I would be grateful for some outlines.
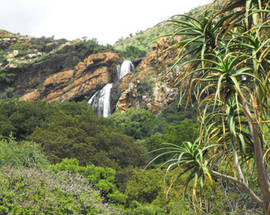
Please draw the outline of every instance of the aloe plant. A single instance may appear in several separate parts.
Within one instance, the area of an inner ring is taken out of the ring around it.
[[[175,19],[169,20],[176,25],[176,30],[172,35],[182,36],[181,40],[170,49],[179,49],[179,56],[175,61],[175,65],[181,65],[183,71],[177,80],[183,98],[188,98],[188,103],[196,101],[198,105],[198,118],[201,124],[199,139],[193,143],[185,143],[181,146],[169,144],[162,148],[159,156],[171,154],[172,156],[164,165],[168,166],[167,170],[176,172],[179,176],[189,173],[186,185],[193,183],[193,199],[196,199],[196,189],[198,185],[203,186],[206,179],[213,181],[213,177],[225,179],[237,185],[245,192],[264,210],[265,214],[270,214],[270,179],[264,159],[269,151],[265,138],[264,126],[269,123],[270,91],[270,40],[269,36],[270,4],[268,0],[225,0],[221,10],[215,11],[212,6],[219,2],[215,1],[209,7],[208,13],[202,19],[186,16],[187,22]],[[248,170],[247,165],[253,162],[257,173],[257,180],[261,193],[255,193],[249,185]],[[232,175],[222,171],[221,165],[225,162],[229,163],[234,170]]]

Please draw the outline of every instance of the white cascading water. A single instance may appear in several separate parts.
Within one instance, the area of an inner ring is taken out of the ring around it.
[[[94,110],[97,116],[109,117],[108,116],[110,113],[111,115],[110,98],[111,91],[113,84],[114,83],[108,83],[108,84],[104,86],[101,90],[97,91],[90,99],[88,102],[88,105],[92,107]],[[124,76],[133,71],[135,67],[134,67],[133,63],[129,60],[124,60],[120,67],[119,65],[117,69],[117,74],[118,80],[122,79]]]
[[[118,69],[118,80],[122,79],[123,77],[129,73],[134,70],[135,67],[134,67],[133,63],[129,60],[124,60],[122,64],[121,65],[120,69]]]
[[[102,89],[98,91],[92,96],[88,102],[89,106],[91,106],[95,111],[97,115],[98,116],[109,117],[107,116],[111,113],[110,102],[110,95],[111,89],[113,85],[112,83],[107,83]]]

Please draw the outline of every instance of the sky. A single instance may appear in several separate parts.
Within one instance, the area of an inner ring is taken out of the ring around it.
[[[49,37],[54,36],[55,39],[64,38],[70,40],[79,39],[83,37],[90,39],[95,38],[102,44],[113,44],[122,37],[125,38],[130,34],[134,34],[142,30],[152,27],[162,21],[164,21],[174,15],[182,14],[200,5],[203,5],[211,2],[211,0],[121,0],[2,0],[0,10],[0,29],[6,30],[15,33],[36,37],[44,36]]]

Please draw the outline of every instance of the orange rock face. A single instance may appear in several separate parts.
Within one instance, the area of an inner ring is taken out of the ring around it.
[[[49,76],[43,82],[38,85],[42,87],[32,89],[31,91],[20,97],[20,100],[33,101],[40,99],[51,102],[52,101],[59,101],[57,102],[67,101],[75,99],[79,97],[91,97],[90,93],[98,87],[104,85],[110,81],[111,73],[112,68],[119,64],[122,60],[118,54],[109,52],[105,52],[91,55],[75,66],[74,69],[62,71]]]
[[[169,72],[168,68],[172,65],[175,58],[177,54],[177,52],[173,50],[167,50],[173,44],[169,39],[163,38],[154,43],[152,52],[148,53],[146,57],[139,65],[136,69],[136,72],[130,74],[123,78],[122,82],[119,88],[122,92],[120,97],[118,101],[116,109],[123,111],[131,107],[136,108],[144,108],[149,110],[155,113],[159,113],[164,107],[174,101],[178,90],[174,83],[176,79],[177,74],[180,72],[176,70]]]
[[[110,52],[104,52],[102,53],[92,54],[84,59],[75,66],[63,68],[61,65],[63,61],[68,65],[66,57],[60,60],[57,58],[49,64],[42,62],[25,73],[19,73],[26,75],[26,77],[20,76],[19,82],[20,100],[30,101],[43,100],[48,102],[78,101],[88,99],[99,89],[111,81],[115,76],[117,65],[124,61],[118,54]],[[117,87],[115,95],[121,97],[115,98],[114,102],[118,101],[116,105],[116,109],[124,111],[130,108],[144,108],[158,114],[163,108],[175,100],[178,90],[175,85],[175,81],[179,71],[169,72],[169,69],[177,55],[176,51],[167,49],[173,44],[169,39],[163,38],[158,41],[154,44],[153,49],[137,67],[135,71],[123,77],[120,83],[116,84]],[[37,72],[41,67],[43,72]]]

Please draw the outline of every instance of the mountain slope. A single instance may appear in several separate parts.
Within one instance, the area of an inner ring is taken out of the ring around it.
[[[77,101],[88,100],[97,91],[110,82],[115,82],[112,91],[111,102],[112,106],[111,110],[125,110],[128,108],[143,108],[158,113],[166,106],[175,100],[177,93],[177,87],[174,82],[175,78],[179,72],[179,68],[175,68],[175,72],[169,72],[174,59],[177,55],[177,51],[168,51],[167,48],[181,38],[176,38],[172,39],[168,38],[159,39],[161,35],[165,35],[174,31],[174,26],[167,22],[162,22],[153,27],[148,29],[122,41],[118,41],[113,47],[99,45],[95,40],[83,41],[81,40],[69,41],[63,39],[59,40],[54,40],[54,38],[34,38],[10,33],[3,30],[0,31],[0,97],[16,97],[22,100],[31,101],[41,100],[50,101]],[[140,57],[140,59],[133,59],[133,62],[141,62],[134,71],[122,79],[117,81],[117,69],[124,60],[122,56],[131,58],[136,57]],[[206,7],[199,7],[188,13],[195,16],[203,11]]]
[[[112,46],[117,50],[123,50],[130,46],[136,47],[141,50],[147,52],[151,51],[152,47],[157,40],[161,37],[165,35],[170,34],[175,31],[175,27],[170,23],[166,20],[162,22],[161,22],[154,26],[145,30],[146,31],[140,31],[134,35],[130,34],[130,36],[124,39],[125,38],[121,38]],[[201,6],[193,9],[189,12],[185,14],[190,15],[196,17],[202,13],[208,7],[206,6]],[[176,16],[178,15],[176,15],[171,17],[171,18]]]

